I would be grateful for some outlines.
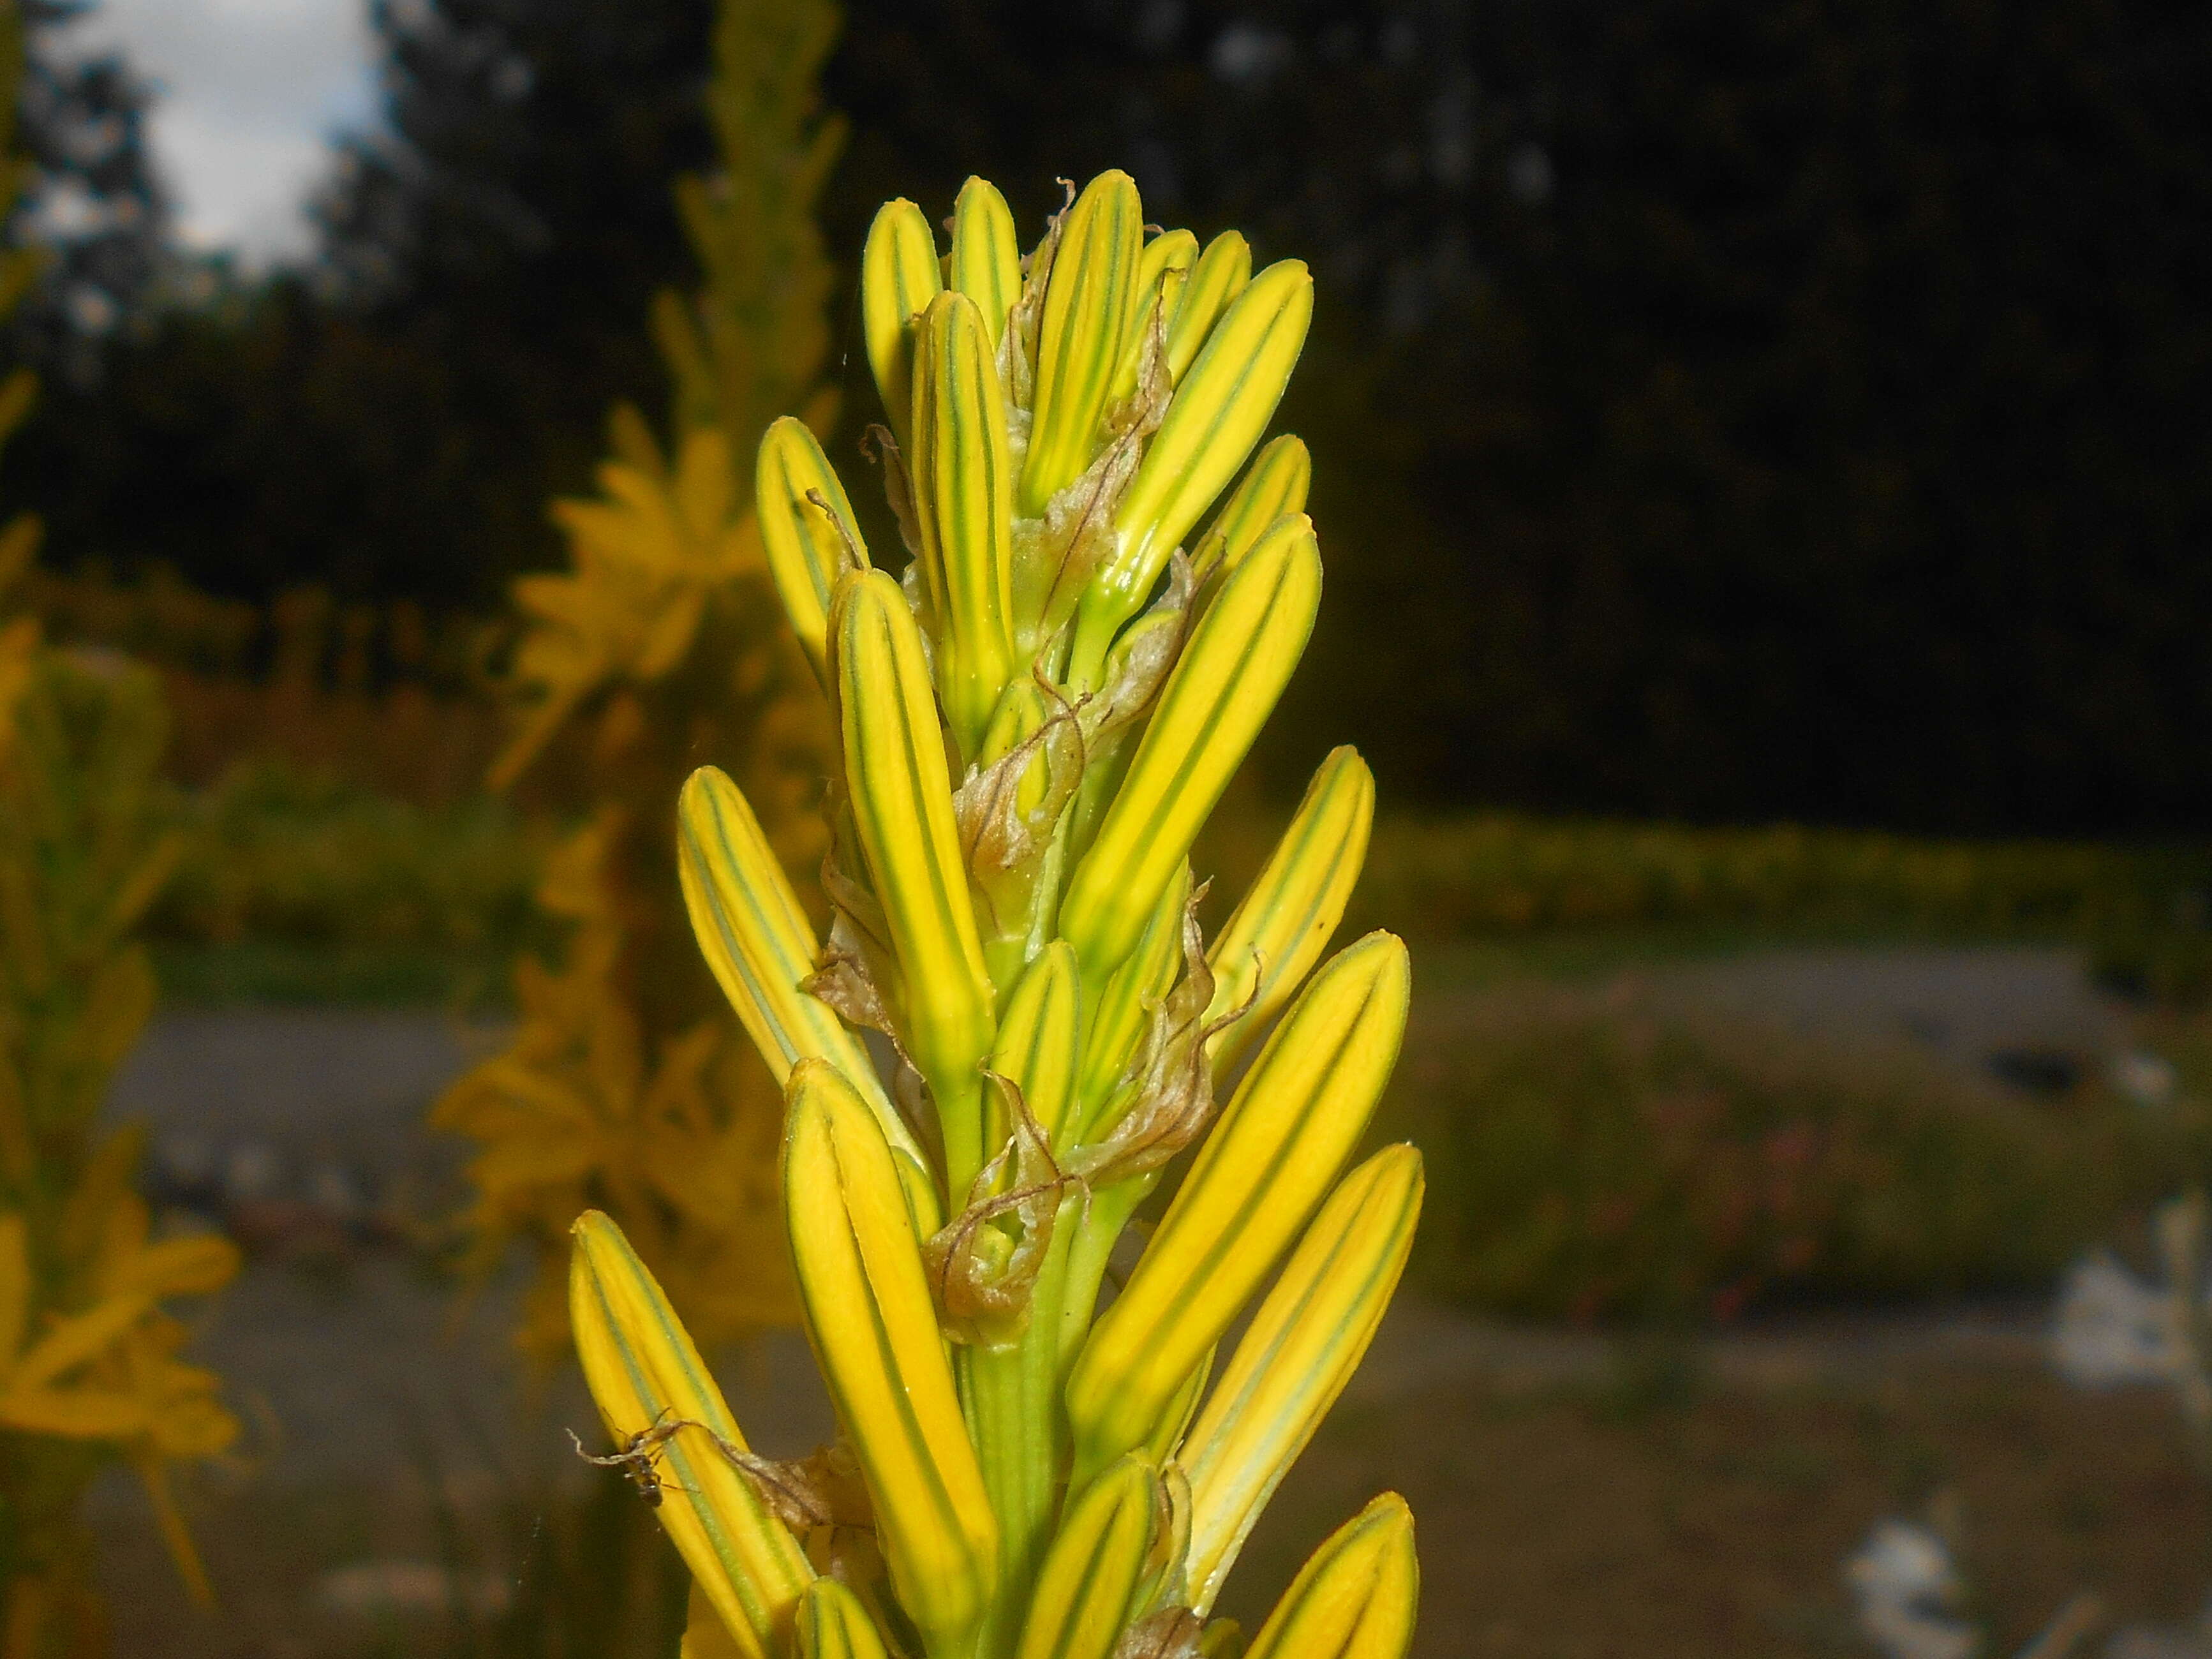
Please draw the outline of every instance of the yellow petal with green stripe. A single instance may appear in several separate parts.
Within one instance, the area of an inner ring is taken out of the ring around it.
[[[819,678],[825,676],[827,616],[839,574],[856,562],[865,567],[868,556],[849,500],[814,435],[803,422],[787,415],[772,423],[762,438],[757,463],[756,495],[763,547],[778,592],[796,636]]]
[[[787,1088],[782,1186],[792,1254],[806,1328],[825,1382],[867,1482],[881,1547],[900,1601],[935,1655],[961,1653],[982,1617],[995,1583],[999,1534],[957,1397],[910,1215],[889,1146],[868,1107],[835,1068],[811,1060],[793,1068]]]
[[[1317,544],[1305,520],[1285,519],[1255,549],[1200,621],[1162,692],[1133,760],[1089,849],[1072,876],[1061,913],[1061,933],[1075,945],[1088,983],[1098,984],[1133,949],[1203,823],[1273,707],[1308,641],[1320,596],[1322,574]]]
[[[1191,270],[1200,255],[1197,238],[1187,229],[1164,231],[1145,244],[1138,268],[1138,310],[1122,348],[1109,403],[1127,398],[1137,390],[1146,351],[1156,330],[1162,332],[1162,345],[1179,309]]]
[[[580,1367],[617,1450],[628,1449],[636,1436],[683,1424],[647,1452],[661,1482],[660,1522],[739,1650],[752,1659],[778,1656],[795,1607],[814,1574],[796,1538],[767,1510],[748,1480],[720,1451],[715,1437],[742,1451],[746,1445],[716,1383],[657,1284],[611,1218],[588,1210],[572,1228],[570,1308]]]
[[[794,1659],[886,1659],[887,1647],[859,1597],[835,1578],[823,1577],[811,1583],[800,1600],[796,1616],[793,1651]]]
[[[950,780],[921,641],[904,594],[889,574],[871,572],[848,577],[840,586],[833,619],[834,657],[847,783],[854,821],[902,969],[904,1033],[908,1051],[933,1089],[943,1121],[951,1191],[959,1193],[981,1163],[979,1064],[990,1049],[994,996],[983,959],[951,805]]]
[[[1208,1039],[1217,1078],[1225,1073],[1265,1028],[1318,960],[1342,917],[1364,864],[1371,826],[1375,792],[1371,772],[1356,750],[1347,744],[1332,751],[1317,770],[1296,814],[1261,873],[1209,950],[1209,962],[1217,979],[1207,1023],[1236,1017]]]
[[[1114,375],[1138,302],[1137,283],[1142,240],[1142,210],[1136,186],[1127,173],[1109,171],[1091,180],[1066,213],[1050,274],[1040,327],[1031,431],[1018,500],[1023,515],[1040,517],[1051,497],[1085,471],[1102,444],[1103,418]]]
[[[1377,932],[1341,951],[1313,979],[1256,1060],[1201,1150],[1120,1296],[1095,1323],[1068,1381],[1066,1401],[1075,1440],[1078,1479],[1144,1442],[1186,1377],[1230,1326],[1318,1205],[1362,1133],[1395,1060],[1403,1031],[1410,985],[1405,947],[1395,936]]]
[[[1267,1295],[1218,1384],[1182,1442],[1179,1459],[1190,1478],[1194,1511],[1188,1570],[1192,1606],[1202,1614],[1209,1610],[1260,1512],[1358,1367],[1401,1278],[1411,1248],[1423,1192],[1420,1154],[1412,1146],[1386,1147],[1353,1170],[1325,1203]]]
[[[1017,1659],[1109,1659],[1128,1620],[1152,1553],[1160,1504],[1158,1473],[1150,1461],[1130,1455],[1114,1464],[1074,1500],[1047,1553],[1017,1650]]]
[[[1231,229],[1222,233],[1207,245],[1194,266],[1169,336],[1170,370],[1174,381],[1179,384],[1200,354],[1216,324],[1250,281],[1252,261],[1249,243],[1242,234]]]
[[[984,319],[994,351],[1002,341],[1012,310],[1019,297],[1022,279],[1015,222],[1002,194],[987,180],[971,176],[962,187],[955,204],[950,262],[951,286],[974,300]]]
[[[1085,634],[1114,633],[1145,604],[1168,557],[1237,472],[1273,416],[1304,345],[1312,309],[1312,280],[1302,261],[1279,261],[1251,280],[1218,325],[1176,395],[1118,510],[1121,545],[1093,578],[1080,604],[1076,660],[1085,660]]]
[[[1079,1091],[1082,1110],[1080,1138],[1087,1142],[1099,1139],[1109,1125],[1098,1116],[1138,1056],[1153,1014],[1163,1004],[1183,968],[1183,923],[1191,887],[1191,872],[1187,859],[1161,898],[1134,951],[1109,976],[1088,1018]]]
[[[1401,1496],[1385,1492],[1325,1541],[1305,1565],[1245,1651],[1247,1659],[1401,1659],[1411,1642],[1419,1593],[1412,1514]]]
[[[911,363],[914,322],[944,286],[933,232],[919,206],[900,198],[884,204],[875,216],[864,246],[861,275],[862,327],[868,360],[884,407],[902,446],[907,441],[907,426],[911,404]]]
[[[947,292],[933,301],[918,328],[915,356],[912,466],[923,563],[937,622],[934,662],[941,704],[964,760],[976,757],[1001,693],[1015,670],[1011,622],[1012,482],[1009,462],[1006,414],[987,325],[976,303],[963,292]]]
[[[719,768],[700,768],[685,783],[678,800],[678,874],[695,937],[716,979],[779,1084],[799,1059],[817,1058],[831,1062],[862,1089],[894,1145],[917,1159],[921,1151],[884,1091],[864,1047],[830,1007],[800,988],[817,964],[818,945],[805,913],[742,792]]]
[[[1027,1106],[1051,1146],[1059,1149],[1073,1095],[1078,1065],[1080,1017],[1077,967],[1073,948],[1056,939],[1032,962],[1018,981],[999,1024],[991,1067],[1020,1086]]]
[[[1306,511],[1311,476],[1310,455],[1302,439],[1285,433],[1266,445],[1191,554],[1194,576],[1203,590],[1224,580],[1279,517]]]

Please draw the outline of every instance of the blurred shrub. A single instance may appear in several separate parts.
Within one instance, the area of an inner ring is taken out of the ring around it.
[[[1419,1246],[1431,1286],[1454,1298],[1516,1314],[1674,1318],[1728,1316],[1763,1294],[1887,1296],[2044,1284],[2130,1206],[2148,1205],[2212,1153],[2204,1109],[2187,1102],[2154,1114],[2093,1088],[2057,1106],[2009,1097],[1911,1052],[1843,1053],[1778,1030],[1673,1006],[1627,979],[1605,989],[1536,984],[1431,1001],[1413,1032],[1384,1127],[1420,1143],[1429,1161],[1430,1195]]]
[[[418,804],[441,806],[474,793],[506,733],[480,680],[479,658],[490,641],[483,622],[461,614],[434,618],[415,604],[340,605],[319,588],[293,589],[262,606],[203,593],[160,567],[122,582],[94,564],[67,574],[33,570],[22,584],[21,602],[54,641],[122,650],[161,672],[174,732],[165,768],[176,781],[198,788],[218,782],[242,763],[274,756]]]
[[[506,804],[479,796],[438,808],[411,805],[325,772],[272,757],[239,764],[216,785],[185,801],[185,852],[176,876],[152,915],[152,932],[165,939],[220,945],[255,939],[315,945],[401,945],[462,951],[512,948],[529,936],[539,852]]]
[[[2087,927],[2104,894],[2155,880],[2164,861],[2095,843],[1949,842],[1790,826],[1738,830],[1486,814],[1455,817],[1401,817],[1377,824],[1359,902],[1376,915],[1410,917],[1426,933],[1465,933],[1620,924],[1698,922],[2068,932]]]

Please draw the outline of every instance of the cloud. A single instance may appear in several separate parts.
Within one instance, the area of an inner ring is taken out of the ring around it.
[[[369,123],[374,112],[374,82],[365,0],[102,0],[96,11],[70,31],[70,44],[86,49],[118,47],[160,93],[151,124],[156,160],[176,205],[179,230],[188,244],[207,248],[230,247],[254,264],[305,251],[310,233],[302,211],[308,191],[326,172],[331,136]]]

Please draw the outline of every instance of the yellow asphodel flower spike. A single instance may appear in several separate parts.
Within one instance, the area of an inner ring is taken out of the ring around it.
[[[813,434],[783,422],[761,447],[757,509],[767,559],[830,696],[838,733],[823,884],[837,920],[823,953],[741,795],[709,769],[684,792],[682,879],[702,948],[744,1024],[786,1082],[781,1193],[800,1312],[849,1448],[793,1466],[753,1459],[643,1270],[592,1221],[580,1231],[578,1335],[621,1462],[676,1530],[696,1574],[684,1659],[1245,1659],[1236,1624],[1207,1617],[1258,1513],[1355,1370],[1404,1267],[1422,1191],[1418,1153],[1393,1146],[1345,1174],[1398,1053],[1410,994],[1404,945],[1375,933],[1322,963],[1359,872],[1374,808],[1373,778],[1350,749],[1330,755],[1249,892],[1208,947],[1191,850],[1305,649],[1322,589],[1304,443],[1264,437],[1309,326],[1311,281],[1295,260],[1254,274],[1244,238],[1146,232],[1134,182],[1115,172],[1093,179],[1024,258],[1000,192],[970,179],[954,206],[947,256],[914,204],[893,202],[874,221],[861,269],[863,335],[904,453],[884,457],[886,492],[915,563],[902,579],[873,568]],[[1405,1505],[1387,1498],[1323,1546],[1254,1643],[1260,1659],[1401,1659],[1417,1583]],[[1130,1255],[1132,1219],[1185,1150],[1182,1179],[1101,1313],[1109,1265]],[[1237,1066],[1246,1072],[1224,1108],[1215,1091]]]
[[[1244,1659],[1399,1659],[1411,1643],[1419,1589],[1412,1515],[1401,1496],[1385,1492],[1325,1541],[1304,1566],[1247,1649]]]
[[[848,498],[811,429],[794,417],[785,416],[769,426],[759,447],[757,469],[759,520],[763,546],[778,593],[796,635],[819,678],[826,678],[826,637],[828,613],[838,577],[847,569],[867,566],[867,554]]]
[[[994,995],[982,954],[952,811],[950,781],[921,641],[905,597],[890,575],[874,572],[848,577],[840,588],[833,621],[834,657],[847,775],[854,819],[903,972],[905,1042],[935,1097],[943,1127],[950,1191],[959,1193],[984,1160],[980,1123],[981,1062],[993,1042]]]
[[[1074,1499],[1043,1563],[1017,1651],[1017,1659],[1107,1659],[1113,1653],[1146,1576],[1162,1502],[1158,1471],[1152,1462],[1134,1455],[1120,1460]]]
[[[798,1607],[793,1648],[793,1659],[886,1659],[886,1646],[858,1596],[834,1578],[820,1577],[809,1585]]]
[[[698,945],[749,1035],[780,1084],[797,1060],[811,1057],[829,1060],[863,1091],[895,1147],[922,1164],[922,1152],[884,1091],[862,1046],[829,1006],[800,988],[815,969],[819,950],[808,919],[740,789],[717,768],[695,771],[679,797],[679,879]]]
[[[1015,222],[1000,191],[986,180],[971,176],[963,185],[956,201],[950,259],[951,286],[975,301],[987,325],[994,351],[1003,339],[1012,309],[1020,295],[1021,272]]]
[[[921,1632],[933,1659],[963,1654],[986,1611],[996,1577],[999,1534],[954,1388],[908,1209],[890,1151],[872,1114],[846,1079],[821,1061],[794,1066],[787,1089],[783,1188],[792,1251],[808,1334],[846,1432],[861,1464],[875,1511],[878,1538],[901,1604]]]
[[[1127,775],[1088,853],[1072,877],[1061,914],[1061,933],[1075,945],[1088,981],[1095,984],[1129,954],[1206,817],[1279,696],[1310,636],[1321,592],[1321,562],[1312,528],[1304,520],[1285,520],[1252,552],[1201,621],[1164,689]]]
[[[1380,1152],[1347,1176],[1322,1209],[1265,1300],[1176,1455],[1190,1480],[1193,1516],[1188,1567],[1192,1606],[1201,1614],[1210,1610],[1243,1541],[1283,1475],[1304,1447],[1363,1358],[1403,1271],[1423,1197],[1419,1151],[1402,1144]]]
[[[905,445],[911,399],[910,380],[914,323],[942,288],[943,281],[934,237],[926,216],[914,203],[902,198],[885,204],[872,222],[863,252],[861,278],[862,322],[868,361],[898,441]]]
[[[750,1659],[779,1656],[794,1608],[814,1574],[795,1538],[773,1515],[721,1448],[746,1449],[718,1386],[650,1273],[611,1219],[592,1210],[575,1222],[570,1282],[571,1312],[580,1366],[618,1454],[634,1458],[633,1473],[657,1482],[660,1521],[739,1650]]]
[[[1077,1482],[1145,1440],[1206,1351],[1220,1338],[1312,1212],[1362,1133],[1399,1052],[1410,988],[1405,947],[1394,935],[1376,933],[1346,949],[1318,974],[1264,1048],[1200,1153],[1121,1293],[1094,1324],[1067,1382],[1066,1404],[1075,1440]]]
[[[1051,498],[1083,472],[1095,452],[1115,371],[1139,301],[1137,283],[1142,239],[1142,210],[1135,185],[1125,172],[1103,173],[1085,188],[1066,216],[1048,285],[1039,337],[1033,423],[1019,489],[1019,508],[1025,516],[1041,516]]]
[[[1208,954],[1217,981],[1207,1021],[1229,1020],[1207,1039],[1217,1077],[1225,1074],[1301,984],[1340,922],[1364,863],[1370,831],[1375,793],[1371,772],[1355,750],[1347,745],[1334,750],[1317,770],[1294,817],[1253,886],[1218,936]]]
[[[1014,665],[1011,597],[1012,495],[1005,405],[983,313],[969,295],[957,291],[939,295],[918,325],[915,356],[912,465],[923,566],[937,617],[936,678],[942,705],[963,758],[974,759]]]

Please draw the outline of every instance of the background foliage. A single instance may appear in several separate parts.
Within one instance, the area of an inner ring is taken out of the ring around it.
[[[2212,137],[2198,91],[2212,65],[2212,22],[2140,0],[1737,8],[1700,0],[1300,4],[1103,0],[1077,9],[861,3],[824,78],[853,134],[823,201],[830,246],[854,250],[872,204],[892,194],[945,200],[970,169],[1009,180],[1025,225],[1054,203],[1053,173],[1127,163],[1180,222],[1255,227],[1261,251],[1311,256],[1322,280],[1316,360],[1285,416],[1323,458],[1315,495],[1343,572],[1297,695],[1373,755],[1389,796],[1713,818],[1796,817],[1973,832],[2201,829],[2212,800],[2211,723],[2193,648],[2207,619],[2208,433],[2193,404],[2212,353]],[[441,0],[379,9],[391,131],[356,143],[325,192],[321,253],[301,271],[167,283],[92,345],[97,374],[63,391],[7,474],[74,548],[128,568],[168,559],[204,587],[260,599],[302,581],[441,609],[489,607],[509,575],[557,556],[544,501],[585,488],[608,404],[662,398],[637,316],[686,257],[666,180],[706,158],[707,0]],[[850,298],[833,300],[832,363],[848,395],[843,455],[873,398],[852,357]],[[1279,781],[1309,766],[1294,719],[1268,761]]]

